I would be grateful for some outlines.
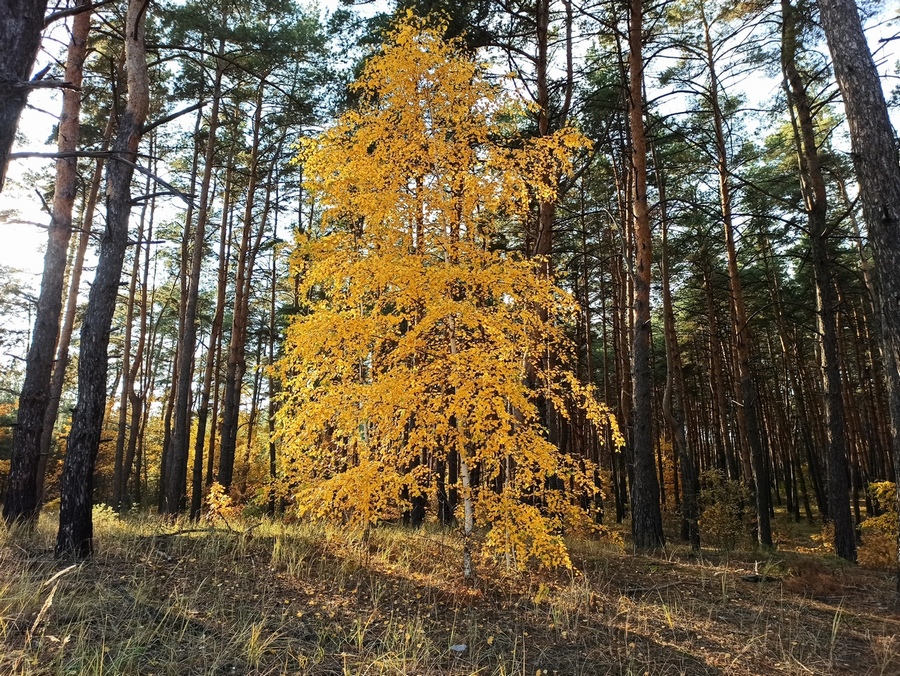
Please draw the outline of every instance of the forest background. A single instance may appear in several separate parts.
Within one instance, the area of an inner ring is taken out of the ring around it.
[[[411,7],[326,12],[274,0],[209,9],[190,3],[56,7],[31,89],[63,90],[57,164],[34,169],[43,152],[16,148],[3,194],[3,220],[49,232],[40,293],[13,267],[3,267],[3,486],[6,523],[26,525],[61,498],[57,554],[83,557],[92,554],[91,505],[103,502],[121,514],[147,509],[194,518],[242,507],[250,513],[339,515],[342,521],[460,524],[465,537],[465,576],[471,577],[471,537],[514,567],[569,564],[561,536],[581,531],[616,540],[624,522],[635,548],[661,548],[667,538],[728,548],[743,539],[771,549],[779,539],[777,520],[813,523],[840,558],[878,567],[896,563],[897,377],[891,218],[882,233],[858,149],[860,116],[827,49],[828,18],[808,3],[516,4],[414,5],[453,47],[403,37],[435,60],[413,74],[406,102],[425,110],[424,156],[413,151],[402,102],[391,99],[415,58],[389,59],[404,32],[384,33]],[[392,296],[404,274],[432,277],[441,266],[387,256],[384,271],[373,266],[386,247],[461,268],[420,297]],[[890,9],[853,5],[875,27],[865,57],[892,45]],[[445,120],[421,83],[430,81],[462,108]],[[59,99],[33,97],[24,116],[50,116]],[[431,303],[450,303],[430,320]],[[450,361],[430,357],[442,345]],[[430,365],[434,379],[418,390]]]
[[[22,61],[24,70],[0,91],[0,133],[12,140],[14,109],[30,91],[19,132],[51,119],[56,148],[37,148],[20,132],[0,194],[2,225],[46,242],[38,280],[7,264],[1,268],[0,471],[7,576],[0,623],[11,670],[172,667],[184,639],[215,636],[221,657],[244,670],[431,672],[544,669],[678,673],[855,671],[863,654],[875,673],[892,673],[898,655],[896,620],[883,600],[898,565],[897,475],[900,465],[900,172],[891,114],[895,9],[840,0],[761,2],[427,2],[321,10],[282,0],[206,3],[78,2],[0,18],[0,33],[28,18],[40,57],[0,39],[3,68]],[[312,620],[299,611],[276,617],[262,600],[273,594],[321,607]],[[235,577],[221,592],[198,592],[230,560]],[[412,624],[398,627],[382,602],[387,587]],[[94,609],[80,602],[85,583],[112,595]],[[58,562],[99,557],[96,567],[58,568]],[[783,622],[774,633],[760,624],[773,606]],[[548,624],[553,633],[526,650],[526,637]],[[177,592],[156,587],[163,560]],[[300,636],[301,653],[275,646],[286,635]],[[10,237],[4,249],[16,265],[25,252]],[[117,580],[126,580],[126,605],[116,602]],[[135,625],[132,638],[102,628]],[[95,653],[97,635],[116,647]]]

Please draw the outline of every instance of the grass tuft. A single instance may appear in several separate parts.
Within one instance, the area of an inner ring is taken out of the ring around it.
[[[54,523],[43,516],[32,533],[0,533],[0,674],[472,674],[502,676],[628,674],[900,674],[900,617],[891,603],[893,582],[886,573],[847,566],[830,557],[783,548],[778,553],[705,551],[698,556],[676,546],[656,556],[625,555],[619,546],[578,539],[569,543],[574,566],[570,571],[516,574],[500,564],[482,561],[474,585],[461,577],[462,542],[454,533],[433,528],[414,531],[395,526],[349,531],[327,525],[230,519],[228,524],[171,523],[136,514],[121,518],[101,508],[96,515],[96,559],[71,568],[52,559]],[[746,581],[751,572],[765,582]]]

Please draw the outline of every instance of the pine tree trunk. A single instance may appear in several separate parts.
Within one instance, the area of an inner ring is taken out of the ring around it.
[[[93,224],[105,162],[103,158],[98,158],[95,167],[83,211],[76,253],[70,269],[65,311],[57,342],[55,362],[51,379],[49,401],[44,419],[37,479],[36,495],[39,503],[43,500],[44,484],[54,429],[56,423],[69,360],[69,350],[75,322],[85,257],[93,229]],[[105,153],[108,149],[110,140],[115,129],[115,114],[113,111],[108,120],[100,150]]]
[[[900,163],[881,83],[863,31],[856,3],[852,0],[819,0],[820,18],[832,56],[835,76],[843,98],[850,134],[853,159],[860,187],[860,196],[874,252],[877,290],[882,327],[883,359],[887,374],[892,447],[896,482],[900,485]],[[898,546],[898,566],[900,566],[900,546]]]
[[[796,11],[787,0],[782,0],[783,29],[782,42],[782,65],[787,84],[788,102],[796,112],[795,140],[800,158],[801,172],[817,294],[818,320],[821,335],[828,436],[828,462],[829,510],[834,526],[834,545],[837,555],[849,561],[856,561],[856,542],[849,501],[847,443],[843,391],[838,344],[837,298],[831,271],[834,265],[829,242],[830,233],[827,221],[827,193],[817,148],[814,120],[804,84],[796,66]]]
[[[174,430],[173,428],[174,412],[178,399],[178,393],[181,355],[184,350],[184,340],[176,340],[171,369],[171,385],[164,395],[165,401],[163,420],[164,427],[158,483],[157,508],[160,514],[167,513],[167,504],[168,498],[166,489],[169,479],[169,466],[172,462]],[[178,279],[180,290],[178,306],[178,316],[179,338],[184,327],[189,297],[188,289],[191,272],[190,246],[192,233],[191,229],[195,205],[193,201],[188,205],[184,215],[184,226],[181,239]],[[192,137],[194,141],[193,146],[189,184],[191,195],[196,194],[201,149],[200,134],[203,118],[203,108],[197,110]],[[209,138],[204,154],[209,150]]]
[[[250,402],[250,408],[247,421],[247,431],[244,455],[242,466],[241,489],[241,494],[246,495],[251,469],[254,434],[258,416],[262,381],[262,352],[264,335],[260,333],[255,356],[256,367],[253,380],[253,387]]]
[[[0,5],[0,192],[3,187],[9,156],[14,142],[20,115],[24,109],[30,88],[28,78],[39,50],[47,6],[47,0],[4,0]],[[14,519],[29,517],[27,499],[22,504],[21,514],[13,514]]]
[[[664,415],[671,433],[681,468],[683,497],[682,508],[683,534],[693,550],[700,551],[699,513],[698,499],[699,489],[699,480],[692,454],[688,448],[684,407],[685,389],[681,354],[676,331],[674,306],[671,289],[668,237],[668,223],[665,186],[663,170],[654,151],[654,161],[658,184],[660,217],[662,234],[661,269],[665,347],[666,351],[666,383],[662,405]]]
[[[151,362],[144,356],[148,342],[147,332],[149,319],[148,309],[148,289],[150,262],[150,252],[154,226],[155,198],[151,198],[150,218],[145,239],[144,256],[139,307],[140,312],[138,341],[130,377],[132,388],[128,395],[131,423],[124,458],[120,490],[123,504],[129,506],[131,505],[128,489],[128,482],[135,464],[139,439],[143,431],[144,409],[152,382],[148,375],[150,371]],[[135,392],[134,385],[138,379],[139,374],[143,374],[140,389]],[[135,255],[140,256],[142,252],[139,247]]]
[[[224,200],[220,230],[220,237],[218,257],[219,265],[217,276],[217,291],[215,308],[206,357],[206,362],[198,409],[198,418],[194,452],[190,514],[192,521],[199,518],[202,505],[203,481],[203,462],[212,386],[215,367],[217,360],[217,348],[221,340],[225,310],[228,262],[227,250],[228,240],[228,216],[230,209],[233,165],[230,157],[226,169]]]
[[[77,158],[70,157],[56,161],[56,183],[40,292],[15,427],[3,515],[8,524],[16,522],[34,524],[40,504],[38,490],[42,437],[49,437],[53,431],[43,426],[52,397],[51,379],[62,309],[62,296],[72,223],[72,213],[77,190]],[[39,41],[46,2],[8,2],[0,5],[0,82],[6,81],[0,88],[0,189],[9,150],[19,115],[28,90],[12,84],[27,75],[37,51],[37,41],[33,46],[28,41],[35,38]],[[60,153],[71,153],[77,149],[80,128],[81,86],[90,22],[90,11],[76,16],[72,29],[65,71],[66,78],[77,88],[63,90],[63,106],[59,122],[57,148]],[[4,35],[10,29],[19,30],[20,34]],[[7,48],[16,48],[17,52],[4,55]],[[33,36],[33,22],[37,22],[37,34]],[[3,16],[8,12],[21,12],[13,16]]]
[[[715,67],[714,52],[709,26],[704,12],[703,17],[707,64],[710,80],[710,94],[717,151],[721,209],[725,233],[731,300],[733,333],[739,382],[740,400],[743,406],[738,415],[745,420],[744,437],[749,449],[756,508],[758,542],[764,546],[772,546],[768,475],[761,436],[756,386],[751,363],[751,338],[738,265],[732,214],[732,201],[726,141],[724,131],[724,120],[719,101],[719,86]]]
[[[60,521],[56,544],[56,556],[82,559],[92,554],[92,493],[94,465],[99,446],[106,395],[109,335],[128,238],[128,224],[131,207],[130,185],[135,161],[149,104],[149,87],[144,40],[147,0],[130,0],[126,19],[126,68],[128,76],[128,103],[122,115],[107,172],[107,224],[101,240],[98,263],[82,327],[78,379],[78,400],[73,417],[61,482]]]
[[[209,487],[215,482],[216,456],[218,438],[217,434],[220,428],[219,419],[219,413],[221,406],[221,392],[223,383],[216,376],[212,388],[212,406],[209,439],[206,462],[206,472],[204,480],[205,486]],[[216,345],[215,362],[215,373],[221,373],[223,343],[221,333]]]
[[[145,200],[138,223],[136,242],[130,274],[126,304],[123,343],[121,392],[119,402],[119,411],[114,458],[112,508],[118,512],[126,511],[126,492],[128,472],[124,467],[129,405],[130,400],[134,395],[134,386],[140,366],[139,358],[132,359],[131,349],[138,275],[140,271],[141,249],[149,202]],[[145,194],[149,194],[150,184],[148,175],[144,188]]]
[[[251,149],[250,174],[242,226],[242,232],[235,277],[235,298],[224,393],[219,462],[218,482],[227,489],[232,484],[235,462],[241,389],[246,365],[245,349],[249,309],[248,305],[254,253],[251,249],[250,238],[253,226],[253,209],[255,205],[255,195],[259,177],[259,154],[261,138],[263,83],[258,88],[253,127],[253,143]],[[266,207],[258,228],[259,235],[264,228],[269,204],[267,191]]]
[[[716,308],[712,285],[712,274],[709,261],[709,251],[703,249],[703,268],[707,321],[709,328],[709,337],[708,346],[713,404],[711,410],[715,432],[716,444],[717,468],[732,480],[736,480],[739,476],[730,430],[724,369]]]
[[[633,370],[633,434],[634,476],[631,495],[633,543],[637,548],[656,548],[664,545],[659,498],[659,487],[654,465],[651,392],[652,380],[650,361],[650,300],[652,257],[652,244],[647,197],[647,153],[643,117],[642,0],[631,0],[631,9],[629,31],[629,106],[632,147],[633,189],[632,201],[635,247],[634,277],[635,291],[635,320],[632,348]]]
[[[276,348],[279,342],[278,327],[276,322],[279,242],[278,237],[278,212],[276,208],[272,237],[273,237],[272,256],[270,271],[268,343],[267,355],[268,359],[268,404],[267,419],[270,489],[269,512],[272,517],[279,511],[277,483],[278,476],[277,463],[276,428],[275,419],[277,410],[276,397],[279,389],[279,385],[274,376],[274,371]],[[276,207],[279,201],[276,195]]]
[[[770,242],[766,239],[764,265],[769,280],[770,295],[775,312],[776,327],[778,335],[783,373],[786,384],[782,392],[781,413],[783,430],[789,430],[791,426],[788,412],[793,411],[799,435],[791,435],[787,442],[788,454],[786,461],[790,467],[792,487],[794,491],[794,512],[799,522],[799,508],[797,487],[801,492],[809,522],[812,520],[805,479],[799,457],[798,443],[805,444],[810,435],[803,391],[791,358],[792,352],[796,352],[797,347],[791,337],[783,308],[780,284],[777,274],[770,263],[773,252]]]
[[[162,482],[160,512],[174,516],[184,509],[186,498],[188,448],[190,441],[191,404],[190,400],[195,348],[197,340],[197,312],[205,235],[210,205],[209,193],[214,164],[224,62],[219,58],[217,62],[204,163],[204,169],[201,185],[197,223],[194,231],[189,271],[183,304],[183,318],[181,324],[175,389],[176,397],[174,405],[172,434],[164,478]],[[224,53],[224,37],[219,44],[219,57]]]

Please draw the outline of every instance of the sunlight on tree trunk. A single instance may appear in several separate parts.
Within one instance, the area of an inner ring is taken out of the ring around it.
[[[92,518],[94,465],[99,447],[106,395],[109,334],[127,245],[128,225],[132,203],[130,187],[133,170],[132,164],[116,161],[115,155],[133,163],[142,137],[142,130],[149,106],[149,92],[144,35],[147,0],[131,0],[128,9],[126,41],[126,64],[128,76],[128,104],[122,115],[107,174],[108,191],[107,226],[102,240],[97,268],[81,333],[81,349],[78,374],[79,396],[73,419],[61,482],[60,522],[56,542],[56,555],[62,557],[85,558],[92,554],[93,529]]]

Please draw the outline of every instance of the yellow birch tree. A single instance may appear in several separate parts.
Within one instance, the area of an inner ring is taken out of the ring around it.
[[[560,533],[569,526],[590,524],[590,515],[578,505],[596,492],[595,467],[584,459],[566,456],[547,440],[535,402],[540,395],[565,412],[579,406],[597,426],[610,425],[620,439],[612,414],[572,372],[573,347],[563,328],[577,309],[571,297],[539,273],[539,266],[491,246],[500,231],[526,219],[535,200],[553,200],[555,178],[571,171],[572,154],[587,143],[573,128],[534,140],[519,134],[524,112],[512,95],[487,80],[485,65],[463,54],[461,43],[441,41],[443,27],[409,15],[390,34],[379,55],[370,58],[354,87],[361,102],[300,152],[308,187],[323,208],[322,237],[299,240],[293,263],[310,309],[291,323],[278,372],[284,389],[278,410],[284,490],[302,515],[368,523],[398,518],[416,497],[434,506],[446,463],[456,463],[456,484],[445,488],[459,492],[465,541],[465,574],[472,574],[469,540],[474,524],[486,528],[485,543],[520,567],[535,559],[545,565],[569,565]]]

